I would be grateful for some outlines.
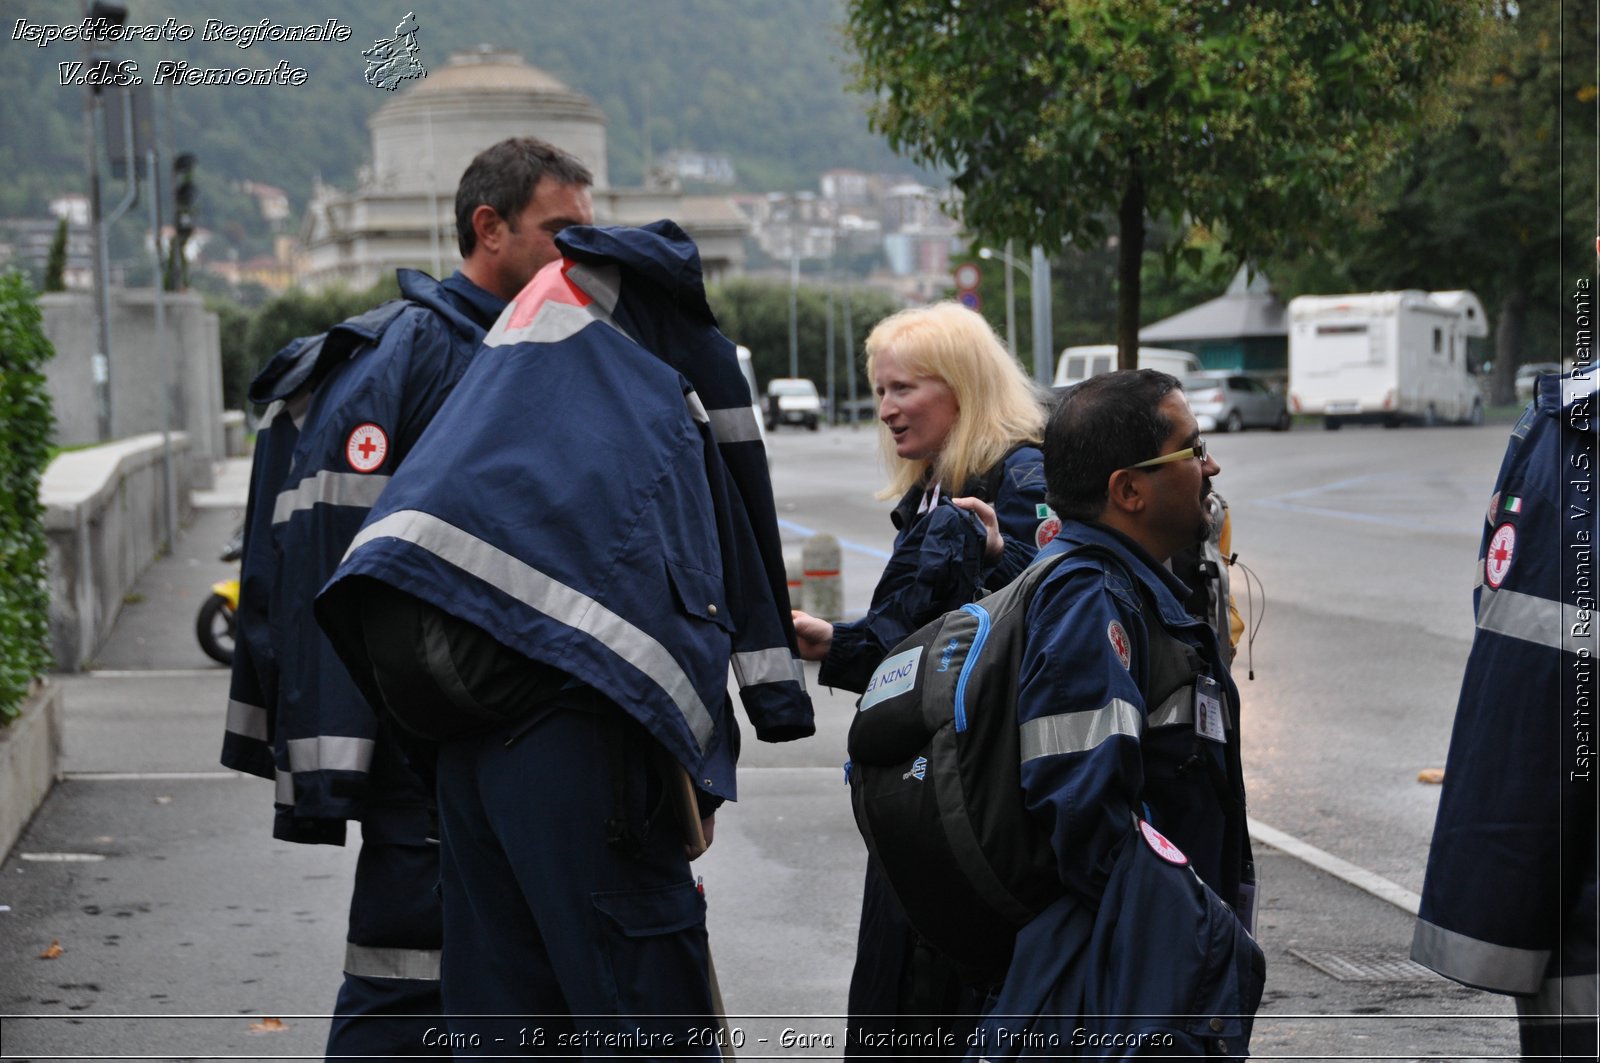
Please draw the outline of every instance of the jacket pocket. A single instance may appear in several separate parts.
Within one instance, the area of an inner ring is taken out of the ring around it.
[[[720,573],[714,573],[668,559],[664,563],[679,607],[686,615],[710,622],[729,632],[733,631],[733,621],[726,597],[724,583]]]

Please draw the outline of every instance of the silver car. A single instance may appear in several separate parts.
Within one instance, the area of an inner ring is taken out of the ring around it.
[[[1237,432],[1249,427],[1260,427],[1283,431],[1290,427],[1291,419],[1284,398],[1260,380],[1243,373],[1224,371],[1213,371],[1188,375],[1182,382],[1191,407],[1202,431]]]

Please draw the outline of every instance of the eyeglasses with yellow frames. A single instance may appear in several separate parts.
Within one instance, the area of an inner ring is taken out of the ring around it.
[[[1208,459],[1207,442],[1201,438],[1195,445],[1154,458],[1126,467],[1129,471],[1159,466],[1192,458],[1198,459],[1203,465]]]

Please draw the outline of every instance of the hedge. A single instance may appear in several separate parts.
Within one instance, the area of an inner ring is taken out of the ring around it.
[[[39,496],[39,479],[46,463],[53,417],[41,365],[55,353],[42,331],[42,318],[33,289],[22,273],[0,273],[0,727],[17,716],[34,680],[50,666],[48,621],[47,548]]]

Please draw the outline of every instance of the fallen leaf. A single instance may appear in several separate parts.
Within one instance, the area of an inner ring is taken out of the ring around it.
[[[1444,770],[1439,768],[1429,768],[1420,772],[1418,776],[1418,781],[1427,784],[1441,784],[1444,779]]]
[[[171,803],[173,799],[169,796],[158,796],[155,798],[155,802],[159,805],[166,805]]]
[[[281,1032],[289,1027],[277,1017],[265,1017],[260,1022],[251,1024],[249,1030],[253,1033]]]
[[[38,958],[48,960],[52,960],[62,955],[64,951],[58,939],[53,941],[49,947],[39,954]]]

